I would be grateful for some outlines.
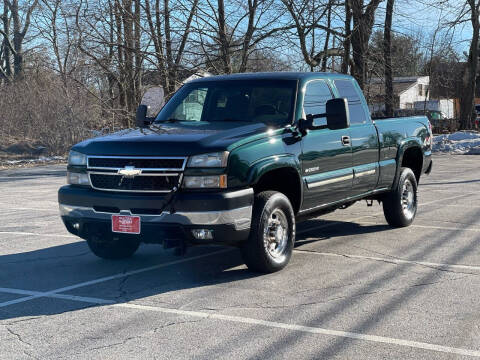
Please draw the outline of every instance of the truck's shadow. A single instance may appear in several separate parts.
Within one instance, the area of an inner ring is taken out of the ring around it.
[[[92,255],[84,241],[80,241],[28,252],[0,256],[0,286],[6,289],[17,289],[44,292],[112,275],[216,252],[220,250],[228,250],[221,253],[162,267],[131,276],[127,276],[93,285],[80,287],[64,294],[110,300],[116,302],[132,301],[153,296],[163,295],[161,301],[167,300],[168,295],[179,291],[241,281],[262,276],[282,276],[282,272],[271,275],[263,275],[249,271],[244,265],[238,249],[213,246],[207,246],[191,248],[185,258],[173,256],[171,251],[165,251],[159,246],[143,246],[135,256],[128,260],[116,261],[101,260]],[[101,306],[96,304],[48,298],[41,298],[5,306],[1,303],[28,295],[7,295],[0,291],[0,320],[32,316],[50,315],[73,311],[86,307]],[[352,223],[321,220],[312,220],[299,225],[299,230],[321,226],[326,228],[318,230],[312,229],[297,236],[297,247],[335,237],[335,241],[341,241],[338,236],[347,241],[354,241],[347,236],[382,231],[390,228],[383,225],[362,226]],[[228,291],[228,286],[209,287],[208,293],[201,292],[205,295],[217,298],[222,297],[222,292]],[[284,271],[294,271],[294,265],[290,264]],[[172,306],[182,306],[174,300]]]

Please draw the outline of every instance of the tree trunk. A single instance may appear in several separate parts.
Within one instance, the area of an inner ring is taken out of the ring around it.
[[[125,82],[124,59],[122,47],[119,45],[123,43],[123,32],[121,15],[122,11],[122,5],[120,4],[120,0],[115,0],[115,9],[114,11],[115,15],[116,33],[117,51],[119,79],[118,85],[119,99],[119,108],[124,109],[126,105],[126,98],[124,84]]]
[[[230,54],[230,49],[229,42],[227,36],[227,29],[225,19],[225,13],[224,0],[218,0],[218,13],[219,39],[221,50],[221,57],[223,64],[223,70],[226,75],[232,73],[231,59]]]
[[[135,93],[134,104],[135,106],[139,104],[141,100],[142,72],[142,63],[143,61],[141,51],[141,23],[140,25],[141,17],[140,11],[141,7],[140,0],[135,0],[134,28],[135,50],[135,64],[134,79],[135,77],[134,88]]]
[[[463,91],[460,100],[460,129],[464,130],[473,128],[473,122],[476,116],[475,106],[476,78],[478,69],[479,41],[479,31],[480,27],[479,20],[479,15],[478,7],[473,0],[468,0],[471,10],[471,20],[473,31],[468,60],[463,77]]]
[[[135,94],[134,72],[133,61],[134,38],[133,31],[132,1],[133,0],[123,0],[123,12],[122,12],[124,32],[124,43],[123,45],[125,57],[125,88],[126,92],[127,108],[128,112],[132,112],[134,110]]]
[[[388,0],[387,2],[385,23],[384,34],[384,40],[383,45],[385,73],[385,115],[388,117],[393,117],[394,111],[394,103],[393,80],[392,64],[391,53],[391,33],[393,12],[394,0]]]
[[[166,42],[165,45],[167,64],[167,96],[171,96],[175,92],[176,84],[175,85],[176,79],[176,71],[174,67],[172,44],[171,36],[170,15],[169,0],[164,0],[164,28],[165,38]]]
[[[330,32],[327,31],[324,46],[324,55],[322,59],[321,68],[321,72],[326,72],[327,68],[328,53],[330,38]],[[328,4],[327,15],[327,27],[331,29],[331,24],[332,6],[333,0],[329,0]]]
[[[353,24],[352,41],[354,69],[353,74],[361,88],[363,89],[367,79],[368,67],[367,63],[368,49],[368,44],[373,28],[375,11],[382,0],[372,0],[365,8],[363,0],[352,0],[352,8]]]
[[[255,15],[256,9],[258,5],[258,0],[248,0],[248,23],[247,30],[244,37],[243,45],[241,55],[241,64],[238,72],[245,72],[247,69],[248,55],[250,47],[250,43],[252,39],[254,31],[255,25]]]
[[[3,50],[4,68],[6,79],[7,77],[6,81],[10,81],[12,73],[11,60],[11,51],[8,42],[10,38],[10,27],[9,14],[8,7],[6,1],[4,1],[4,9],[2,17],[3,28],[4,36],[4,40],[2,44]]]
[[[350,63],[351,41],[351,23],[352,19],[351,6],[351,0],[345,0],[345,39],[343,44],[344,48],[344,52],[341,70],[341,73],[348,74],[348,71]]]
[[[10,7],[12,15],[13,23],[13,42],[15,53],[14,51],[13,57],[14,63],[13,61],[14,75],[15,79],[20,79],[24,77],[23,48],[23,39],[21,27],[21,21],[20,17],[18,4],[18,0],[13,0]]]
[[[13,45],[14,49],[13,58],[14,62],[13,66],[14,70],[14,79],[20,79],[24,77],[23,41],[30,25],[31,15],[37,4],[39,0],[34,0],[32,4],[28,6],[24,16],[24,24],[22,30],[21,18],[18,0],[12,0],[9,7],[12,16],[13,24]]]

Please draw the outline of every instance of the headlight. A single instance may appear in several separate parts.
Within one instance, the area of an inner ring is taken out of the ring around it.
[[[185,176],[183,182],[184,188],[227,188],[227,175],[216,175],[214,176]]]
[[[87,156],[84,154],[74,151],[70,151],[68,159],[68,163],[69,165],[82,166],[82,165],[86,166],[87,164]]]
[[[225,151],[226,152],[220,152],[198,155],[190,157],[188,163],[188,167],[226,167],[229,153]]]
[[[89,186],[90,184],[88,174],[84,173],[71,172],[67,172],[67,182],[68,184],[79,185],[85,185]]]

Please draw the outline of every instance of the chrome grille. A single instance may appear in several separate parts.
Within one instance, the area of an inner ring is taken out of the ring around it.
[[[142,169],[154,171],[160,171],[164,170],[173,171],[179,171],[184,170],[186,158],[182,157],[119,157],[106,156],[104,157],[96,156],[90,156],[88,159],[88,168],[91,169],[119,170],[125,168],[125,166],[132,166],[138,169]]]
[[[170,192],[173,188],[179,184],[183,175],[182,172],[185,167],[187,158],[183,157],[124,157],[102,156],[88,157],[87,168],[91,185],[94,189],[106,191],[131,192],[158,192],[163,193]],[[131,176],[124,175],[118,172],[127,169],[140,170],[138,174]]]

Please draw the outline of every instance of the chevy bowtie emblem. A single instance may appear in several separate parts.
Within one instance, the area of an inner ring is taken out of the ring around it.
[[[123,169],[118,170],[118,174],[120,175],[124,175],[122,176],[128,178],[133,178],[134,176],[139,175],[143,172],[142,171],[141,169],[137,169],[133,166],[125,166],[125,168]]]

